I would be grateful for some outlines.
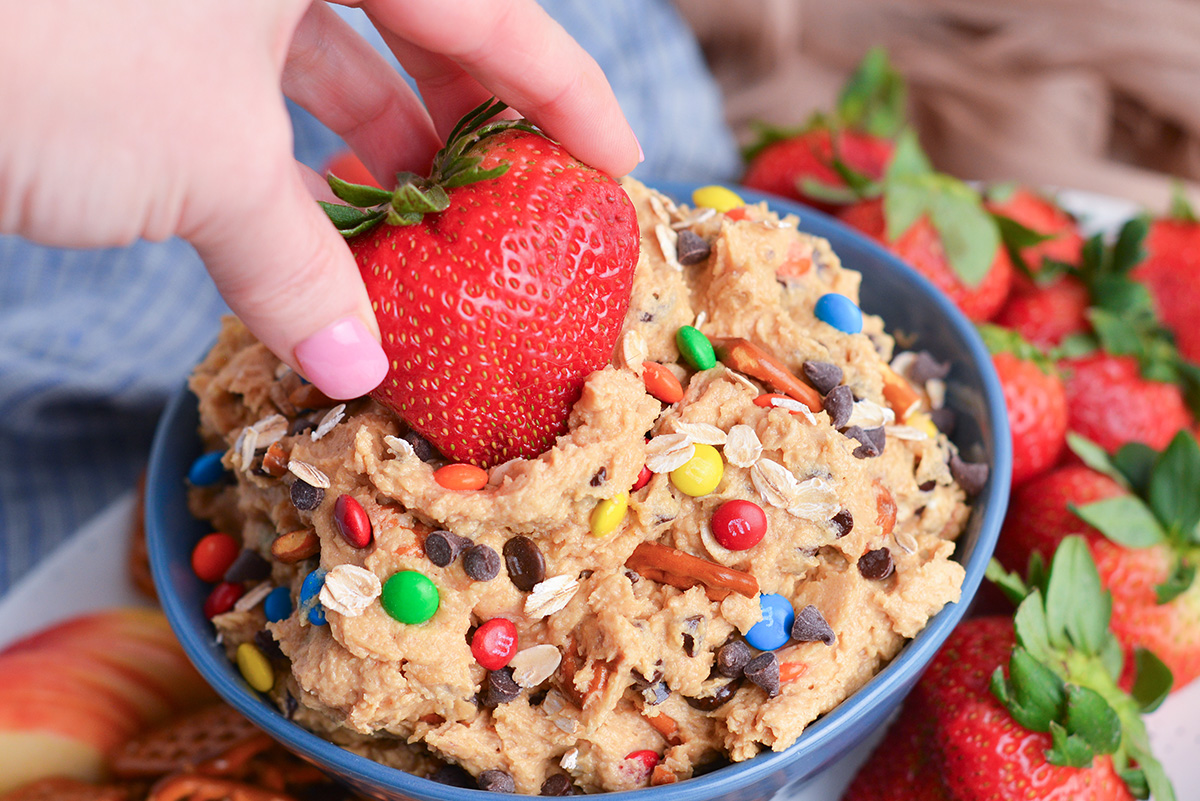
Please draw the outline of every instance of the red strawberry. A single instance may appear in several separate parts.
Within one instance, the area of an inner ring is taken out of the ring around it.
[[[1012,483],[1016,485],[1052,467],[1058,460],[1065,448],[1068,415],[1065,389],[1055,367],[1037,348],[1024,341],[1018,335],[995,326],[985,325],[980,327],[985,341],[992,353],[992,359],[1003,389],[1013,445]]]
[[[330,181],[340,198],[367,211],[327,205],[331,217],[347,235],[374,304],[391,370],[373,395],[450,458],[487,467],[515,457],[532,458],[547,449],[566,429],[568,415],[590,373],[608,363],[627,308],[640,241],[634,206],[618,183],[579,161],[524,122],[486,122],[505,107],[499,103],[479,107],[463,120],[435,160],[430,180],[403,174],[395,193]]]
[[[1020,260],[1033,276],[1040,275],[1046,259],[1073,266],[1078,265],[1082,259],[1083,238],[1076,220],[1052,198],[1028,188],[1019,186],[1014,188],[1005,187],[995,188],[989,192],[986,205],[991,213],[1012,221],[1036,235],[1041,241],[1016,247]],[[1014,286],[1019,289],[1030,288],[1034,282],[1019,272]]]
[[[1043,286],[1024,280],[1018,271],[1014,276],[1014,289],[994,319],[995,323],[1018,332],[1024,339],[1038,346],[1049,347],[1058,345],[1069,335],[1084,333],[1089,329],[1086,313],[1090,303],[1090,292],[1078,279],[1071,276],[1063,276]]]
[[[916,709],[916,704],[910,702],[905,704],[896,720],[859,770],[841,798],[841,801],[952,801],[941,781],[931,742],[932,720],[923,710]]]
[[[1131,274],[1134,279],[1145,284],[1152,294],[1155,307],[1164,325],[1174,334],[1178,348],[1184,357],[1195,362],[1200,362],[1200,286],[1200,222],[1190,215],[1186,217],[1168,217],[1155,220],[1152,224],[1146,241],[1147,257]]]
[[[1060,364],[1065,380],[1069,418],[1068,429],[1095,442],[1110,453],[1128,442],[1142,442],[1157,450],[1162,450],[1179,430],[1191,428],[1194,423],[1180,387],[1176,384],[1150,380],[1143,377],[1136,359],[1132,356],[1115,356],[1100,351],[1086,356],[1062,360]]]
[[[838,214],[842,221],[875,239],[935,284],[973,321],[990,320],[1000,309],[1009,293],[1014,270],[1007,252],[997,244],[993,246],[990,265],[981,279],[972,284],[956,270],[947,254],[943,237],[929,216],[923,215],[896,237],[889,237],[884,201],[871,199],[851,205]]]

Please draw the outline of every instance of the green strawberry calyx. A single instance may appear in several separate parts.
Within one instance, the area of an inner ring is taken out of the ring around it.
[[[1115,497],[1070,507],[1072,512],[1114,542],[1126,548],[1136,549],[1166,545],[1174,555],[1175,565],[1168,579],[1154,589],[1159,604],[1168,603],[1192,587],[1200,560],[1200,445],[1191,433],[1185,430],[1178,433],[1161,453],[1141,442],[1126,443],[1111,457],[1098,445],[1075,433],[1068,434],[1068,446],[1087,466],[1110,477],[1130,492]]]
[[[493,98],[479,105],[462,118],[448,136],[446,145],[435,155],[429,177],[424,177],[408,172],[398,173],[395,188],[391,190],[345,182],[331,174],[326,177],[331,190],[345,205],[318,201],[327,214],[344,237],[351,237],[386,221],[390,225],[406,226],[420,222],[425,215],[443,211],[451,205],[447,190],[501,176],[509,169],[507,161],[485,170],[479,167],[482,157],[472,152],[480,142],[499,133],[515,129],[540,134],[538,130],[525,120],[492,120],[508,106]]]
[[[1029,730],[1050,733],[1051,745],[1044,754],[1050,764],[1086,768],[1096,756],[1110,755],[1115,769],[1135,797],[1174,801],[1174,790],[1164,770],[1152,753],[1142,714],[1158,707],[1171,689],[1171,671],[1147,649],[1136,651],[1137,678],[1130,693],[1119,687],[1125,653],[1110,628],[1112,595],[1104,589],[1087,545],[1081,537],[1071,536],[1062,540],[1047,571],[1039,556],[1032,558],[1026,578],[1007,572],[993,559],[986,574],[1018,605],[1014,620],[1016,641],[1006,673],[1002,666],[992,674],[991,691],[1019,724]]]
[[[1023,361],[1032,362],[1048,375],[1057,375],[1058,371],[1053,358],[1043,349],[1025,339],[1019,332],[991,323],[977,323],[976,328],[989,352],[992,356],[1004,353],[1008,353]]]

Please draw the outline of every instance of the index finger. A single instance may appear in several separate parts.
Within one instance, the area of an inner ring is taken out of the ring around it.
[[[447,58],[504,102],[530,119],[579,159],[613,176],[626,175],[640,160],[640,147],[602,70],[586,51],[533,0],[462,0],[450,4],[440,0],[363,0],[360,4],[389,40],[396,38],[411,45],[396,55],[419,82],[427,106],[460,106],[461,82],[436,79],[445,66],[439,57]]]

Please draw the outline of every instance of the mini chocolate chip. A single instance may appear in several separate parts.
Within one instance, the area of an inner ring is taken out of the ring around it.
[[[504,561],[511,580],[518,589],[528,592],[545,579],[546,569],[544,556],[535,542],[530,538],[523,536],[516,536],[508,540],[503,547]]]
[[[285,691],[283,715],[289,720],[293,719],[299,707],[298,699],[289,691]]]
[[[824,410],[829,414],[831,422],[834,428],[840,429],[846,425],[850,418],[853,410],[854,398],[851,389],[845,385],[839,385],[831,390],[824,398]]]
[[[638,314],[638,320],[641,322],[653,322],[655,318],[653,314],[649,312],[645,311],[640,311]]]
[[[967,462],[961,459],[957,453],[950,457],[949,465],[952,476],[969,496],[977,495],[983,488],[987,481],[989,473],[989,465],[982,462]]]
[[[822,642],[828,646],[832,646],[836,638],[832,629],[816,606],[810,604],[797,612],[794,621],[791,632],[791,637],[800,642]]]
[[[703,643],[707,626],[707,620],[702,616],[691,616],[684,621],[685,630],[682,634],[683,650],[688,657],[695,657],[698,651],[698,642]]]
[[[424,544],[424,552],[428,559],[439,567],[445,567],[453,563],[460,553],[472,544],[469,539],[456,535],[448,531],[438,530],[427,535]]]
[[[414,430],[410,429],[401,437],[412,446],[415,454],[422,462],[440,461],[444,458],[440,452],[426,439],[420,434]]]
[[[861,443],[852,453],[855,457],[860,459],[878,457],[882,452],[885,441],[885,435],[882,427],[864,429],[860,426],[855,425],[845,429],[843,433],[846,437],[854,439]]]
[[[923,492],[929,492],[936,488],[937,484],[936,481],[931,479],[922,483],[918,486],[918,489]]]
[[[253,639],[254,645],[269,659],[284,659],[286,658],[279,645],[270,631],[266,629],[261,629],[255,633]]]
[[[494,707],[514,700],[520,695],[521,689],[512,676],[513,671],[508,666],[499,670],[488,672],[485,699],[485,706]]]
[[[775,654],[771,652],[764,652],[755,657],[745,666],[744,674],[747,679],[767,692],[768,697],[776,697],[780,691],[780,673],[778,660]]]
[[[477,781],[479,789],[491,792],[502,793],[515,793],[515,782],[512,776],[503,770],[495,769],[489,769],[480,774]]]
[[[730,678],[737,678],[741,676],[746,665],[751,660],[751,652],[749,647],[742,639],[735,639],[721,646],[718,650],[716,656],[716,669],[720,675]]]
[[[891,576],[894,571],[894,564],[889,548],[884,547],[865,552],[859,559],[857,565],[861,574],[869,580],[883,580]]]
[[[325,489],[313,486],[302,480],[298,479],[292,483],[290,490],[290,499],[296,509],[303,511],[312,511],[320,506],[325,496]]]
[[[292,420],[289,424],[288,432],[288,436],[295,436],[315,428],[318,423],[308,416],[302,415]]]
[[[637,667],[631,670],[631,676],[637,689],[643,689],[661,680],[663,676],[663,672],[657,668],[648,679]],[[661,659],[658,663],[661,664]]]
[[[710,244],[691,230],[685,228],[679,231],[676,244],[677,254],[677,260],[681,265],[688,266],[696,264],[707,259],[711,252]]]
[[[435,782],[446,785],[464,788],[475,788],[476,784],[473,776],[461,766],[452,764],[444,764],[428,777]]]
[[[939,361],[927,351],[919,351],[909,370],[909,377],[914,383],[923,384],[932,379],[943,379],[949,374],[951,367],[950,363]]]
[[[570,777],[565,774],[553,774],[546,779],[541,786],[539,793],[542,796],[566,796],[574,794],[574,786]]]
[[[853,530],[854,522],[852,514],[848,509],[843,508],[832,518],[830,522],[835,531],[835,537],[840,538],[846,536]]]
[[[486,545],[480,544],[475,544],[465,550],[463,557],[463,568],[469,577],[477,581],[489,581],[498,575],[501,565],[501,558],[494,549]]]
[[[930,419],[940,432],[949,436],[952,434],[956,426],[957,416],[953,409],[946,407],[941,407],[930,412]]]
[[[833,363],[817,361],[805,361],[802,366],[802,370],[814,388],[822,395],[826,395],[841,383],[843,376],[843,370]]]
[[[243,549],[226,571],[223,577],[223,581],[237,583],[251,581],[260,581],[269,577],[272,569],[271,563],[257,552],[250,549]]]
[[[641,694],[646,704],[651,705],[657,705],[664,702],[670,696],[670,690],[664,681],[659,681],[641,690]]]
[[[605,466],[601,466],[591,478],[589,484],[593,487],[599,487],[603,485],[607,478],[607,471]]]
[[[696,655],[695,642],[695,638],[690,634],[685,632],[682,636],[683,646],[683,650],[688,657],[693,657]]]
[[[727,683],[716,687],[711,695],[700,697],[687,697],[687,703],[694,708],[703,711],[711,711],[715,710],[730,700],[734,695],[740,684],[739,680],[735,679]]]

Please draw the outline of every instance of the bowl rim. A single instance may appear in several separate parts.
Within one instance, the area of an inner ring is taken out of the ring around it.
[[[988,424],[981,434],[992,439],[992,457],[989,480],[979,497],[987,500],[974,550],[966,564],[960,601],[948,603],[877,673],[850,696],[806,727],[793,745],[781,751],[764,751],[752,759],[723,766],[707,774],[673,784],[603,794],[614,801],[630,801],[655,791],[661,801],[685,801],[693,796],[718,797],[745,787],[820,749],[844,727],[865,716],[880,700],[895,693],[904,695],[966,612],[981,583],[998,536],[1008,502],[1012,455],[1003,393],[987,349],[973,325],[944,294],[925,278],[878,244],[829,215],[792,200],[732,184],[723,184],[751,203],[766,201],[775,212],[795,214],[801,218],[800,230],[848,243],[852,249],[897,271],[936,306],[955,336],[964,343],[981,380]],[[167,511],[163,495],[152,488],[181,480],[180,474],[164,475],[170,456],[169,430],[193,399],[186,383],[169,401],[157,425],[149,458],[145,504],[146,532],[151,568],[161,605],[188,658],[221,698],[277,739],[336,774],[347,774],[376,786],[390,788],[411,798],[445,801],[479,801],[488,791],[442,784],[382,764],[349,751],[282,717],[277,710],[241,681],[224,655],[217,657],[212,636],[183,625],[190,613],[169,582],[171,566],[162,547],[156,547]],[[651,181],[647,185],[675,198],[689,198],[701,182]]]

